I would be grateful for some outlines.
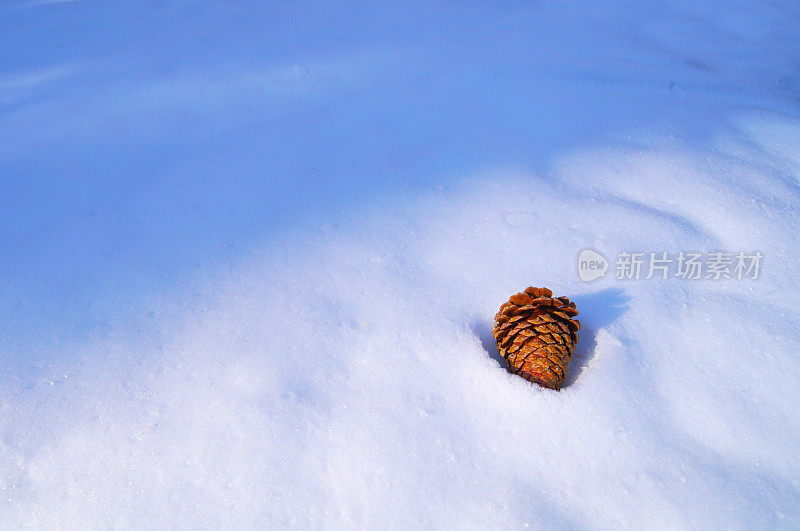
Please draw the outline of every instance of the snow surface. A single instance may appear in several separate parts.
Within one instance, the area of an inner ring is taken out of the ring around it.
[[[125,527],[544,528],[796,528],[800,523],[800,245],[800,5],[787,1],[338,4],[168,0],[131,2],[8,0],[0,10],[0,527]],[[505,371],[492,344],[491,319],[502,301],[528,285],[545,286],[576,300],[584,327],[566,387],[560,392],[539,389]],[[759,280],[578,280],[576,258],[584,247],[604,252],[759,251],[765,256]]]

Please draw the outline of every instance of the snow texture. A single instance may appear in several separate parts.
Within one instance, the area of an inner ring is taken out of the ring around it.
[[[149,528],[551,528],[797,528],[800,523],[800,209],[800,7],[793,1],[470,3],[288,3],[168,0],[8,1],[0,6],[0,527]],[[560,393],[542,389],[506,372],[492,342],[490,321],[502,301],[529,285],[545,286],[576,301],[584,327],[566,386]],[[585,284],[577,277],[577,255],[587,247],[613,258],[626,252],[759,251],[765,256],[758,280],[604,279]]]

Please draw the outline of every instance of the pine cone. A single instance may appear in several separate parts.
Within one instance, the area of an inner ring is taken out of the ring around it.
[[[577,332],[580,328],[580,323],[573,318],[578,314],[575,303],[564,297],[552,298],[552,291],[546,288],[528,287],[525,291],[512,296],[508,302],[502,305],[495,318],[493,334],[497,342],[499,352],[507,362],[509,371],[541,386],[558,390],[564,381],[569,363],[578,339]]]

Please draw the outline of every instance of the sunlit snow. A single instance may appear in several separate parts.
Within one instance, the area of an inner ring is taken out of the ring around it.
[[[798,528],[800,511],[800,5],[787,1],[374,3],[148,0],[136,2],[6,0],[0,7],[0,527],[101,528],[573,528]],[[506,371],[490,336],[492,319],[502,301],[528,286],[545,286],[576,301],[583,327],[565,387],[559,393],[536,387]],[[615,278],[619,253],[644,253],[644,274],[650,253],[762,253],[758,278],[729,279]],[[611,263],[604,278],[582,283],[576,258],[584,248],[600,252]]]

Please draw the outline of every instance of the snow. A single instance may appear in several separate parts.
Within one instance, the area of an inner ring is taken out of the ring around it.
[[[101,0],[7,1],[0,9],[0,441],[0,527],[107,527],[544,528],[796,528],[800,521],[800,261],[800,126],[799,9],[793,2],[561,2],[554,4],[362,4],[148,1],[125,5]],[[559,392],[542,389],[506,372],[492,342],[491,321],[501,302],[529,285],[545,286],[576,301],[583,327],[566,386]],[[758,280],[615,279],[613,260],[620,252],[762,252],[764,259]],[[577,276],[577,256],[590,247],[613,261],[606,277],[587,284]]]

